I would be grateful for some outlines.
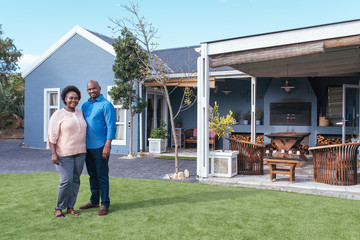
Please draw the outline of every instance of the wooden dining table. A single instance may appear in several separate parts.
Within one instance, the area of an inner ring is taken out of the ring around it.
[[[305,156],[303,151],[300,151],[299,146],[302,140],[306,137],[310,135],[310,133],[308,132],[277,132],[275,133],[271,133],[264,136],[266,136],[271,139],[272,143],[276,146],[276,150],[277,152],[274,157],[278,157],[278,158],[282,157],[287,158],[294,158],[294,155],[298,155],[295,157],[301,161],[307,161],[307,158]],[[292,152],[292,154],[289,154],[290,149]],[[296,154],[297,151],[301,152],[299,153],[301,154]],[[283,153],[280,152],[283,150]]]

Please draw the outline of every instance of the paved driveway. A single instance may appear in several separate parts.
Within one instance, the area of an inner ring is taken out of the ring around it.
[[[0,140],[0,174],[38,172],[56,172],[56,168],[51,162],[51,150],[24,148],[22,146],[23,140]],[[174,172],[174,160],[157,159],[148,156],[134,159],[127,159],[122,155],[117,155],[113,154],[110,158],[109,165],[110,171],[109,175],[114,177],[135,178],[146,179],[163,180],[165,174]],[[183,182],[197,182],[195,177],[196,173],[196,161],[184,161],[179,161],[180,171],[187,169],[190,171],[190,178],[183,180]],[[83,174],[87,174],[85,166]]]

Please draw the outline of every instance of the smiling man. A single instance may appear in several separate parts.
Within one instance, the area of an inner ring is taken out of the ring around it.
[[[90,97],[87,102],[83,103],[82,109],[87,126],[86,143],[87,147],[86,162],[87,169],[89,176],[91,196],[89,202],[79,209],[87,209],[97,207],[99,207],[100,197],[101,199],[101,206],[97,215],[99,216],[108,215],[110,203],[109,192],[109,175],[108,177],[109,169],[108,164],[112,139],[114,139],[116,131],[115,112],[113,105],[109,101],[105,99],[101,93],[101,88],[96,80],[92,80],[87,83],[87,91]]]

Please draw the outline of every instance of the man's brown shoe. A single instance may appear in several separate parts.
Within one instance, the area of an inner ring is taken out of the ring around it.
[[[98,204],[94,204],[90,202],[88,202],[88,203],[78,208],[82,210],[87,209],[100,207],[99,206]]]
[[[109,212],[109,207],[103,206],[101,206],[99,211],[97,215],[98,216],[103,216],[108,214]]]

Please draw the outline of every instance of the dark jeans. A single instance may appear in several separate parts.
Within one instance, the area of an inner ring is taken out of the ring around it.
[[[103,147],[96,149],[87,149],[86,160],[86,164],[88,173],[90,177],[89,180],[91,193],[90,202],[94,204],[99,204],[100,198],[101,196],[101,205],[109,207],[110,203],[109,192],[109,175],[108,177],[109,170],[108,163],[110,158],[104,159],[102,157]]]

